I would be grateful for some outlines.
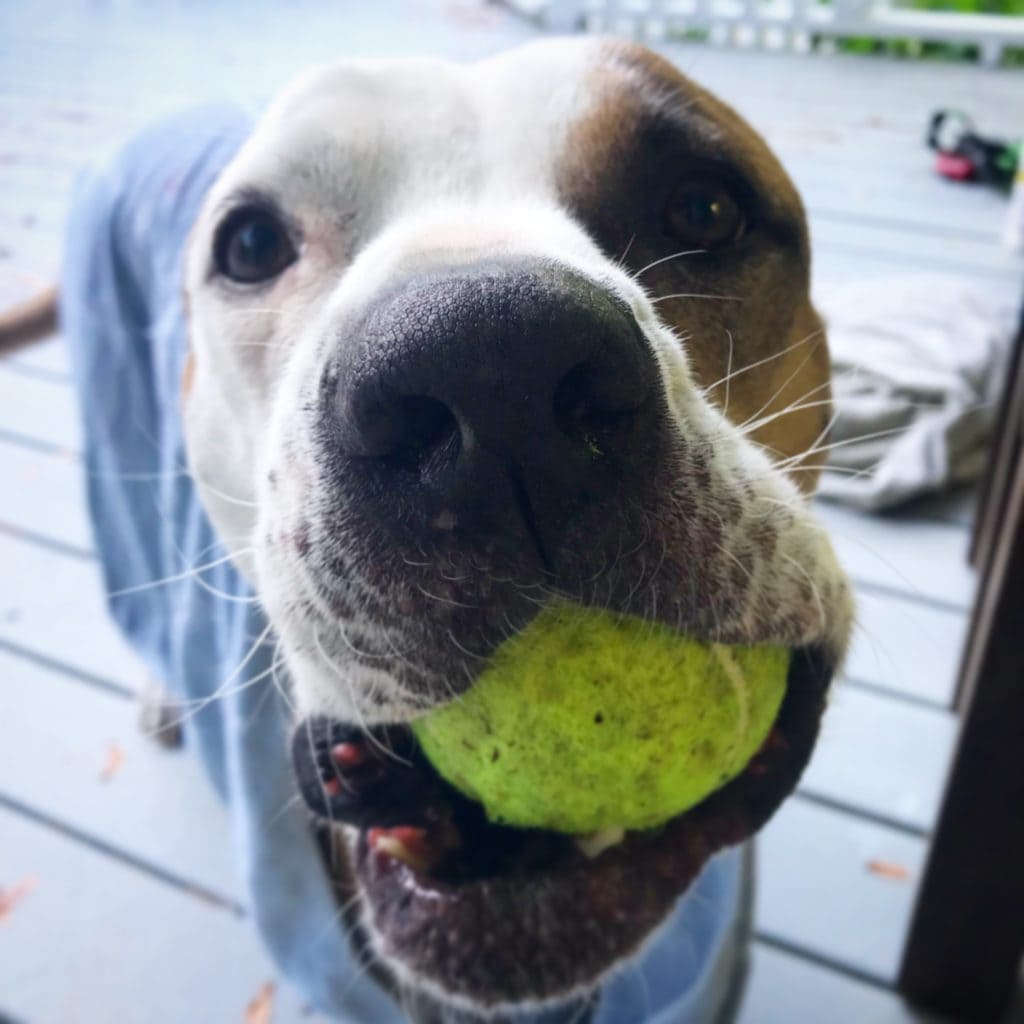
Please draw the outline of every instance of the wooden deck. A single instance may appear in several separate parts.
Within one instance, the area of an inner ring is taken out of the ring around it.
[[[145,677],[105,617],[83,501],[78,432],[65,353],[57,341],[0,363],[0,756],[0,946],[0,1018],[34,1023],[244,1021],[248,1003],[276,976],[238,902],[226,817],[188,754],[162,752],[138,733],[134,698]],[[857,641],[802,788],[765,832],[761,844],[753,975],[742,1013],[743,1024],[893,1024],[923,1019],[903,1007],[891,987],[956,728],[949,704],[974,581],[965,560],[972,501],[963,496],[897,516],[876,519],[824,504],[819,508],[861,596]],[[401,0],[386,19],[366,5],[249,2],[242,21],[235,5],[58,3],[0,4],[0,304],[56,276],[61,224],[74,171],[156,114],[204,98],[227,96],[258,101],[306,64],[348,54],[425,52],[471,57],[533,35],[533,29],[497,10],[441,0]],[[975,277],[1005,302],[1015,301],[1024,266],[998,247],[1003,201],[988,192],[938,182],[921,142],[926,117],[936,105],[955,104],[995,131],[1008,129],[1009,111],[1024,109],[1024,77],[980,69],[839,58],[795,58],[689,48],[670,51],[686,70],[736,105],[766,134],[798,181],[811,214],[817,283],[885,277],[915,266]],[[286,985],[277,984],[273,1021],[313,1020]]]

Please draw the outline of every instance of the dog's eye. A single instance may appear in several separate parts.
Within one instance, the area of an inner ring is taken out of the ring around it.
[[[217,271],[235,282],[250,284],[263,282],[279,274],[294,261],[296,254],[286,229],[270,211],[257,207],[247,207],[235,211],[226,219],[217,233],[214,248],[214,257]]]
[[[676,189],[669,201],[666,213],[668,227],[672,234],[685,243],[704,249],[718,248],[736,241],[744,234],[747,225],[744,212],[739,202],[729,187],[718,180],[703,177],[687,179]]]

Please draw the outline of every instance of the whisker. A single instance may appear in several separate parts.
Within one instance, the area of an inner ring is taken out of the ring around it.
[[[275,652],[271,667],[271,679],[277,691],[290,711],[293,715],[297,714],[297,708],[290,695],[287,688],[280,678],[278,674],[279,669],[286,665],[286,658],[281,650],[281,644],[279,641],[275,648]]]
[[[193,712],[189,716],[178,720],[182,723],[187,721],[201,710],[217,700],[230,695],[225,689],[236,679],[249,663],[263,644],[266,638],[271,632],[272,627],[268,624],[254,642],[236,667],[210,694],[205,697],[183,702],[179,705]],[[270,670],[266,670],[254,677],[247,680],[238,687],[229,692],[236,693],[252,685],[267,674]]]
[[[193,479],[209,492],[224,501],[244,507],[253,508],[258,508],[258,503],[250,500],[238,498],[228,494],[216,488],[210,483],[193,472]]]
[[[834,536],[856,543],[896,576],[906,588],[910,594],[920,598],[928,598],[927,594],[893,562],[861,537],[844,530],[834,528],[831,524],[827,526],[818,520],[817,516],[813,515],[807,521],[808,525],[828,539]],[[760,500],[778,505],[790,511],[794,510],[797,506],[791,501],[763,496]]]
[[[230,554],[210,562],[161,579],[108,592],[108,598],[116,598],[142,592],[172,583],[187,580],[205,571],[230,561],[234,557]],[[253,548],[240,550],[239,555],[251,552]]]
[[[782,557],[791,564],[804,576],[808,583],[817,606],[819,616],[820,628],[823,635],[827,630],[827,626],[828,620],[818,585],[806,568],[800,564],[800,562],[787,553],[782,552]]]
[[[742,302],[746,300],[743,297],[731,295],[725,295],[709,293],[673,293],[665,295],[659,296],[650,300],[652,304],[656,304],[665,301],[677,299],[701,299]]]
[[[630,238],[623,252],[617,260],[616,263],[620,268],[624,268],[625,264],[625,260],[636,238],[636,232]]]
[[[455,607],[470,609],[476,608],[477,606],[468,604],[434,594],[428,591],[421,584],[415,583],[417,589],[425,596],[437,602]]]
[[[723,415],[727,416],[730,403],[731,376],[734,352],[734,339],[731,331],[726,328],[726,332],[729,342],[729,350],[726,379],[725,377],[726,391]]]
[[[220,590],[209,583],[200,576],[196,576],[194,581],[201,588],[219,599],[232,603],[246,605],[258,605],[260,601],[259,597],[255,595],[243,596],[230,593]]]
[[[657,266],[678,258],[690,255],[701,254],[705,254],[709,250],[703,249],[694,249],[677,252],[657,259],[649,263],[638,271],[632,276],[638,281],[647,272]]]
[[[783,356],[814,339],[816,336],[823,335],[825,329],[819,328],[793,344],[783,349],[735,371],[702,389],[702,395],[707,395],[725,382],[748,372]]]
[[[789,457],[776,463],[777,467],[784,468],[789,464],[800,461],[813,454],[818,454],[865,441],[901,434],[907,431],[907,425],[899,427],[873,432],[842,440],[834,443],[813,448]]]
[[[832,397],[808,402],[798,402],[752,422],[748,421],[739,428],[744,433],[753,433],[780,418],[785,416],[810,409],[825,406],[832,406],[833,402]],[[821,386],[827,388],[827,383]]]
[[[351,705],[358,724],[370,742],[375,746],[386,756],[400,763],[408,766],[409,762],[405,759],[398,756],[394,751],[389,749],[372,733],[363,716],[357,700],[351,679],[332,661],[323,647],[320,639],[318,630],[314,627],[313,634],[315,647],[328,669],[344,683],[349,692]]]
[[[800,373],[814,354],[813,347],[804,357],[792,372],[775,391],[772,395],[746,422],[749,423],[751,418],[758,418],[772,405]]]

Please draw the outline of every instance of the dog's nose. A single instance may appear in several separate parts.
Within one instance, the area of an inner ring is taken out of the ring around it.
[[[326,376],[324,417],[349,471],[361,479],[361,492],[384,522],[414,529],[462,530],[528,537],[549,563],[563,529],[582,505],[617,492],[638,473],[658,442],[654,422],[660,382],[654,357],[629,308],[605,288],[568,269],[542,264],[494,264],[415,278],[383,295],[343,335],[336,360]]]

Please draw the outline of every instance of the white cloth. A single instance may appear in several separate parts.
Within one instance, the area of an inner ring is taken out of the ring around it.
[[[826,322],[832,359],[835,417],[829,443],[833,445],[819,491],[820,496],[870,510],[885,509],[951,486],[976,480],[983,471],[995,410],[1003,383],[1015,325],[1013,304],[993,298],[992,289],[950,275],[910,274],[834,286],[816,296],[818,307]]]

